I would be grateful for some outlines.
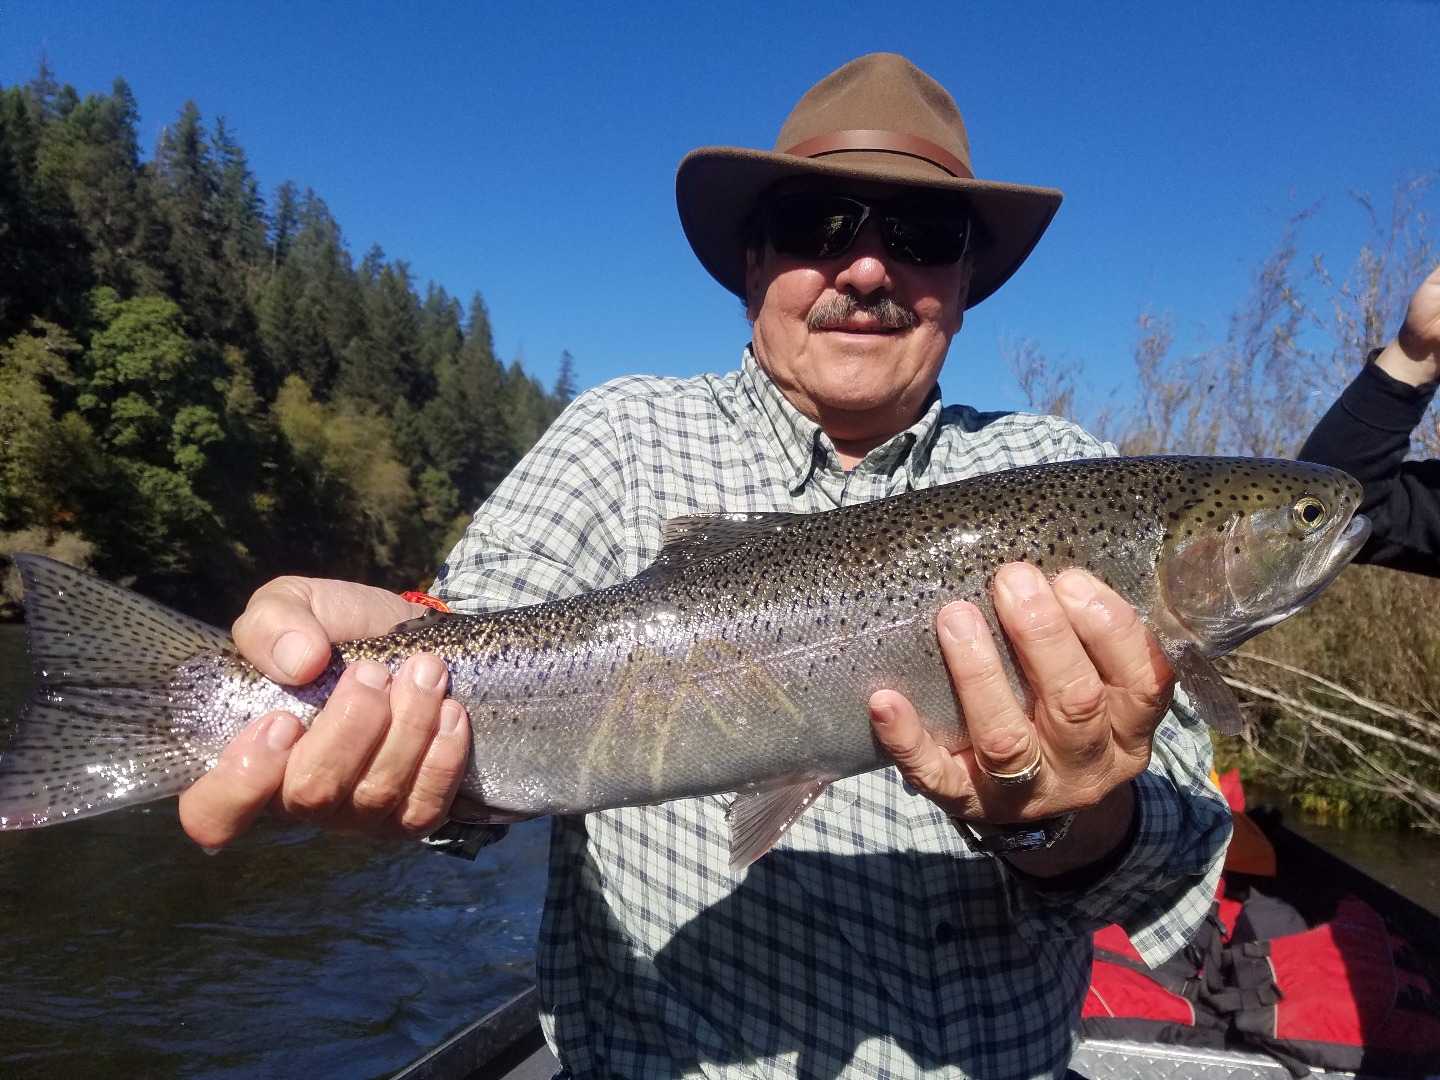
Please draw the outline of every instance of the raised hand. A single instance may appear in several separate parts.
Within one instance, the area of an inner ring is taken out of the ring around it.
[[[1386,346],[1376,361],[1381,368],[1398,380],[1417,386],[1440,380],[1440,268],[1436,268],[1420,285],[1410,301],[1404,322],[1395,339]]]

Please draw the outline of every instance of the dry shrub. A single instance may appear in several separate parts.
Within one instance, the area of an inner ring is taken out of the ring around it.
[[[1440,581],[1368,566],[1352,566],[1310,607],[1218,663],[1239,694],[1247,717],[1247,731],[1241,741],[1216,740],[1217,760],[1225,767],[1238,766],[1247,779],[1287,793],[1301,806],[1337,818],[1352,816],[1374,823],[1415,824],[1440,829],[1440,621]]]

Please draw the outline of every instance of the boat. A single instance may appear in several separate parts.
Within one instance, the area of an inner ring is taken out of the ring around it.
[[[1259,806],[1247,812],[1274,847],[1277,873],[1267,880],[1267,893],[1293,905],[1312,926],[1330,918],[1343,897],[1356,897],[1378,912],[1391,932],[1409,941],[1426,969],[1440,973],[1440,917],[1285,826],[1276,810]],[[550,1080],[558,1066],[540,1034],[537,991],[531,987],[482,1017],[393,1076],[392,1080]],[[1083,1037],[1070,1064],[1072,1080],[1288,1080],[1296,1073],[1275,1057],[1240,1045],[1210,1048],[1178,1044]],[[1312,1069],[1313,1080],[1392,1078],[1398,1074],[1362,1069],[1353,1072]],[[1440,1068],[1417,1075],[1440,1077]]]

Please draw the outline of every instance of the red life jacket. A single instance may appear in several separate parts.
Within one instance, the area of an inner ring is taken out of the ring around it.
[[[1193,943],[1157,970],[1147,969],[1122,929],[1114,925],[1096,933],[1092,982],[1082,1013],[1083,1036],[1221,1047],[1236,1046],[1267,1051],[1297,1076],[1309,1076],[1311,1066],[1401,1078],[1430,1076],[1440,1071],[1440,998],[1403,943],[1390,934],[1375,910],[1354,897],[1341,902],[1333,921],[1307,929],[1294,907],[1258,893],[1243,905],[1220,901]]]
[[[1231,1029],[1240,1041],[1268,1051],[1282,1061],[1387,1076],[1425,1076],[1440,1071],[1440,999],[1403,942],[1388,931],[1381,916],[1365,902],[1353,897],[1342,900],[1332,921],[1307,930],[1267,937],[1260,926],[1255,940],[1236,940],[1224,952],[1226,992],[1211,1000],[1231,1018]]]
[[[1122,928],[1114,924],[1095,933],[1091,983],[1082,1009],[1081,1034],[1087,1037],[1135,1041],[1175,1043],[1219,1048],[1225,1046],[1225,1017],[1208,1004],[1208,996],[1219,987],[1206,984],[1217,977],[1224,928],[1213,909],[1203,928],[1185,948],[1156,969],[1148,968]]]

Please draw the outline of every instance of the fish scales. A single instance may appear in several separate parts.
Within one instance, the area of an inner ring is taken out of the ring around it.
[[[971,599],[994,620],[988,581],[1003,562],[1026,560],[1050,572],[1082,565],[1144,609],[1153,606],[1153,559],[1136,558],[1137,551],[1155,551],[1173,522],[1181,522],[1212,482],[1158,463],[1097,475],[1088,463],[1042,475],[1000,474],[984,485],[954,485],[890,499],[883,517],[866,504],[817,515],[670,572],[557,603],[475,620],[442,622],[398,644],[404,651],[435,650],[451,665],[454,695],[472,710],[478,747],[464,793],[489,806],[523,812],[560,812],[653,799],[745,789],[804,746],[807,768],[820,775],[849,775],[882,763],[868,725],[867,699],[878,689],[895,689],[911,697],[940,741],[953,748],[965,745],[964,730],[932,627],[937,611],[952,599]],[[1295,487],[1273,482],[1257,499],[1283,497]],[[1182,496],[1169,516],[1152,509],[1174,503]],[[1010,677],[1023,692],[1022,680],[1012,663]],[[546,803],[526,804],[541,789]]]
[[[341,644],[327,673],[306,688],[285,689],[266,680],[228,648],[202,647],[181,662],[167,689],[189,755],[211,764],[229,738],[262,712],[283,707],[310,721],[346,664],[365,656],[397,667],[417,650],[437,653],[451,670],[451,694],[467,708],[475,737],[461,793],[467,816],[502,821],[707,794],[813,787],[885,764],[869,725],[867,701],[880,688],[910,697],[939,742],[954,749],[966,744],[965,728],[935,634],[935,614],[956,598],[976,602],[998,632],[989,588],[999,565],[1026,560],[1050,575],[1079,565],[1110,585],[1135,608],[1185,676],[1207,681],[1206,661],[1302,606],[1336,575],[1365,537],[1357,484],[1339,472],[1301,463],[1221,458],[1118,458],[1021,468],[814,515],[754,514],[685,519],[672,523],[653,567],[627,582],[567,599],[485,615],[431,615],[382,637]],[[27,808],[36,823],[76,814],[65,798],[105,806],[104,791],[9,795],[14,745],[0,759],[0,825],[7,827]],[[171,614],[145,600],[145,616],[130,621],[148,635]],[[26,555],[27,596],[47,597],[46,577]],[[19,745],[22,766],[44,754],[44,737]],[[1008,649],[1008,673],[1018,694],[1030,693]],[[105,585],[108,604],[123,590]],[[46,765],[45,785],[61,787]]]

